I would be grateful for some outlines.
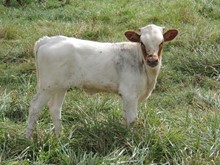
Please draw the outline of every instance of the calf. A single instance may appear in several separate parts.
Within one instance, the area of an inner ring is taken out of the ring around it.
[[[72,86],[82,88],[89,92],[109,92],[117,94],[122,97],[123,103],[124,118],[128,126],[132,122],[138,117],[137,106],[138,102],[149,97],[155,86],[157,78],[161,65],[162,51],[164,42],[173,40],[177,36],[178,31],[174,29],[169,30],[163,34],[163,28],[152,24],[151,24],[140,29],[140,35],[133,31],[129,31],[125,32],[125,36],[132,42],[106,43],[83,40],[71,37],[71,38],[63,36],[45,37],[38,40],[35,44],[35,53],[37,73],[37,92],[30,104],[30,108],[28,120],[27,137],[31,138],[37,120],[40,112],[44,105],[48,103],[49,109],[55,129],[55,133],[58,137],[61,131],[61,107],[67,89]]]

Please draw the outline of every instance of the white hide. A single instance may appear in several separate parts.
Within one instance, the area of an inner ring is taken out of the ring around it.
[[[61,131],[61,106],[67,89],[72,86],[82,88],[89,92],[108,92],[115,93],[121,96],[123,101],[124,118],[125,118],[127,124],[129,124],[137,118],[137,105],[138,101],[148,98],[155,86],[161,63],[161,57],[157,66],[153,67],[148,66],[144,61],[143,54],[140,43],[136,42],[105,43],[83,40],[71,37],[60,36],[48,37],[47,36],[38,40],[35,45],[35,50],[38,85],[37,93],[34,97],[31,103],[28,121],[27,136],[29,139],[31,136],[40,112],[47,103],[50,111],[55,128],[56,135],[59,135]],[[154,25],[149,25],[141,29],[141,40],[144,44],[146,48],[146,51],[152,54],[157,54],[159,49],[159,44],[163,42],[163,38],[162,27]]]

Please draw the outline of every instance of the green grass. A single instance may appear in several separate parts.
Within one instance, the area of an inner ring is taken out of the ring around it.
[[[78,0],[71,0],[66,3],[58,1],[46,0],[42,3],[26,0],[24,6],[18,6],[16,1],[12,1],[10,6],[6,7],[0,4],[0,146],[0,164],[75,164],[79,165],[92,164],[174,164],[198,165],[203,164],[215,165],[220,164],[220,31],[220,1],[216,0],[211,1],[193,0],[153,0],[144,1],[112,0],[103,0],[99,1],[89,0],[84,1]],[[59,139],[55,138],[53,132],[53,126],[47,108],[42,113],[32,142],[24,137],[28,112],[29,103],[35,92],[36,81],[33,48],[34,42],[39,38],[45,35],[61,35],[74,36],[85,39],[100,41],[107,41],[114,42],[125,41],[124,32],[129,29],[135,30],[150,23],[154,23],[168,28],[176,28],[180,31],[178,37],[173,41],[165,45],[163,57],[163,64],[156,89],[147,102],[139,104],[139,120],[129,128],[125,128],[122,123],[122,114],[120,98],[114,95],[104,93],[93,95],[88,95],[80,89],[71,88],[68,92],[62,110],[62,120],[64,131]]]

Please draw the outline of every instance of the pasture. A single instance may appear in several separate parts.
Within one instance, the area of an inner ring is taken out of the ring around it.
[[[220,0],[209,1],[203,0],[139,0],[134,1],[126,0],[72,0],[66,1],[46,0],[41,3],[30,0],[24,0],[24,6],[19,6],[16,1],[11,0],[10,6],[6,7],[0,3],[0,164],[68,164],[84,165],[89,164],[138,164],[174,164],[199,165],[204,164],[215,165],[220,164],[220,27]],[[139,120],[127,129],[122,123],[122,110],[120,97],[112,94],[104,93],[89,95],[80,89],[72,88],[67,93],[62,110],[62,118],[63,132],[60,138],[56,138],[53,132],[53,125],[47,107],[41,113],[34,136],[33,142],[25,138],[25,132],[30,101],[35,92],[36,80],[36,74],[33,51],[33,47],[36,40],[45,35],[65,35],[90,40],[105,42],[114,42],[127,41],[124,32],[129,29],[134,30],[151,23],[166,27],[166,29],[175,28],[179,30],[179,34],[175,40],[166,44],[163,54],[162,65],[155,91],[149,99],[138,106]]]

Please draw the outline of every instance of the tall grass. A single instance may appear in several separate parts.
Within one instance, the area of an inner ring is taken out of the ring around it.
[[[96,1],[89,0],[83,1],[73,0],[66,3],[58,1],[47,0],[42,3],[26,0],[24,6],[18,6],[13,0],[9,7],[0,6],[0,135],[0,164],[76,164],[80,165],[91,164],[209,164],[215,165],[220,164],[220,66],[219,44],[220,4],[218,0],[208,1],[192,0],[160,1],[144,0],[130,1],[125,0],[119,1],[108,0]],[[62,110],[63,133],[59,139],[54,137],[53,128],[50,116],[46,107],[41,114],[34,136],[33,143],[24,137],[29,103],[35,91],[36,80],[33,50],[33,45],[36,40],[44,35],[66,35],[90,40],[114,42],[125,40],[124,31],[131,29],[135,30],[149,23],[153,23],[170,28],[178,28],[179,36],[172,42],[165,45],[163,57],[163,64],[156,89],[147,102],[139,104],[139,119],[128,129],[122,123],[121,99],[115,95],[103,93],[94,95],[88,95],[82,90],[73,88],[68,91]]]

